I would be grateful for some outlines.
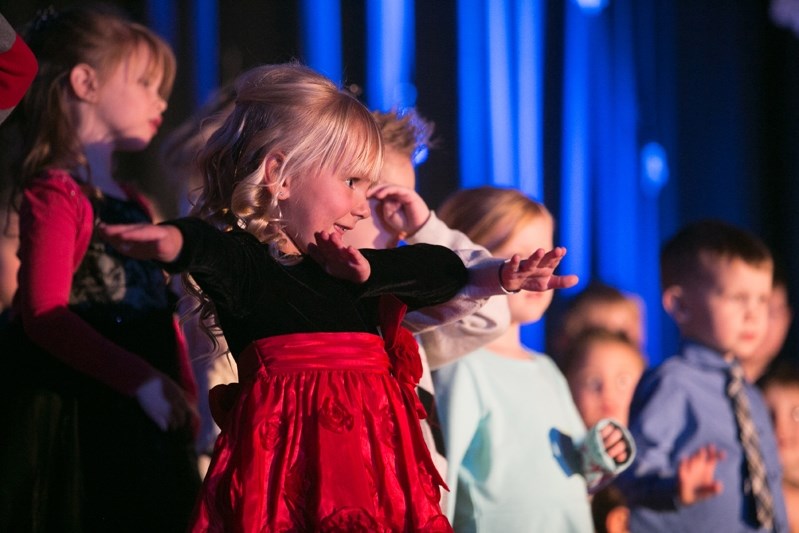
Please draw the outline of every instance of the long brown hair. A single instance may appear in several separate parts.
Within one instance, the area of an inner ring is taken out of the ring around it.
[[[74,96],[70,83],[70,73],[75,66],[84,63],[95,69],[101,78],[110,75],[118,65],[140,49],[148,50],[150,59],[149,72],[153,77],[160,72],[163,76],[159,91],[165,100],[171,91],[175,73],[175,57],[168,44],[144,26],[127,20],[118,12],[100,8],[76,7],[59,12],[51,11],[41,15],[22,32],[25,40],[36,56],[39,63],[38,75],[20,105],[15,121],[20,130],[22,143],[14,165],[14,173],[20,177],[22,185],[44,169],[58,167],[73,171],[87,164],[83,148],[76,134],[76,120],[71,102]]]

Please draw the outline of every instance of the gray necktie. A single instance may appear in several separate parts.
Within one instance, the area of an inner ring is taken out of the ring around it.
[[[757,519],[761,526],[769,531],[774,529],[774,507],[772,495],[766,477],[766,472],[757,431],[750,414],[749,400],[745,392],[743,372],[739,363],[735,360],[730,369],[730,379],[727,386],[727,394],[731,398],[739,430],[740,440],[744,450],[749,478],[748,487],[755,500]]]

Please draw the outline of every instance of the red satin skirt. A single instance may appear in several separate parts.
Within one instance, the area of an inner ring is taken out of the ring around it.
[[[235,532],[321,531],[352,532],[453,531],[439,505],[439,485],[443,485],[422,439],[413,390],[395,378],[396,374],[380,336],[363,333],[317,333],[276,336],[254,342],[239,359],[240,383],[213,389],[210,401],[222,428],[195,512],[192,531]]]

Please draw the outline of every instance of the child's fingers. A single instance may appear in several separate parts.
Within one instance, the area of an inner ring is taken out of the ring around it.
[[[410,196],[411,192],[408,188],[397,185],[387,184],[382,184],[370,189],[367,193],[367,197],[382,200],[390,196],[395,196],[399,198],[402,198]]]
[[[506,273],[507,271],[511,275],[515,275],[519,273],[523,266],[524,262],[519,254],[514,254],[510,259],[506,261],[504,267]]]
[[[528,272],[540,269],[543,270],[554,270],[559,264],[566,253],[566,249],[562,247],[557,247],[549,251],[543,249],[539,249],[522,262],[520,270]]]
[[[573,287],[577,285],[579,281],[579,277],[576,275],[571,274],[567,275],[552,275],[548,283],[548,289],[565,289]]]
[[[626,461],[628,457],[630,452],[628,448],[627,443],[622,439],[621,439],[614,442],[608,446],[606,444],[606,450],[609,456],[614,459],[614,461],[618,463],[622,463]]]
[[[600,434],[605,441],[611,438],[615,438],[617,441],[621,436],[621,432],[615,425],[610,424],[606,425],[600,430]]]
[[[563,247],[557,247],[547,252],[546,252],[540,260],[538,266],[540,268],[550,268],[554,270],[560,263],[562,259],[566,254],[566,249]]]

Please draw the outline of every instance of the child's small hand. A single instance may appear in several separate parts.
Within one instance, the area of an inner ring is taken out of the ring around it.
[[[163,431],[172,430],[187,426],[196,427],[199,420],[199,416],[196,410],[187,400],[183,391],[173,380],[166,376],[160,375],[145,382],[137,389],[135,396],[139,404],[151,420]]]
[[[600,434],[603,440],[603,444],[606,452],[614,461],[617,465],[625,463],[632,452],[621,430],[613,424],[609,424],[600,430]]]
[[[139,224],[120,224],[112,225],[100,224],[98,228],[101,238],[110,244],[121,253],[133,258],[143,260],[158,260],[164,262],[172,262],[177,258],[183,243],[183,236],[176,227],[167,225]]]
[[[696,452],[680,461],[678,468],[678,495],[682,504],[690,505],[722,493],[723,488],[722,483],[715,479],[715,469],[719,461],[724,459],[725,453],[711,444],[700,449]]]
[[[516,254],[500,267],[500,277],[502,285],[508,292],[516,292],[520,290],[541,291],[569,288],[577,284],[579,278],[575,275],[554,275],[554,271],[566,253],[566,249],[562,247],[557,247],[548,252],[540,248],[526,259],[522,259],[520,255]]]
[[[376,211],[377,215],[387,230],[393,233],[401,239],[417,232],[430,216],[430,209],[418,193],[412,189],[395,185],[380,185],[369,191],[369,197],[379,201]]]
[[[323,231],[315,233],[316,243],[308,243],[308,253],[312,259],[322,266],[327,273],[334,277],[357,283],[362,283],[368,279],[371,273],[371,267],[369,263],[361,253],[353,247],[344,245],[340,235],[335,233],[329,234]]]

